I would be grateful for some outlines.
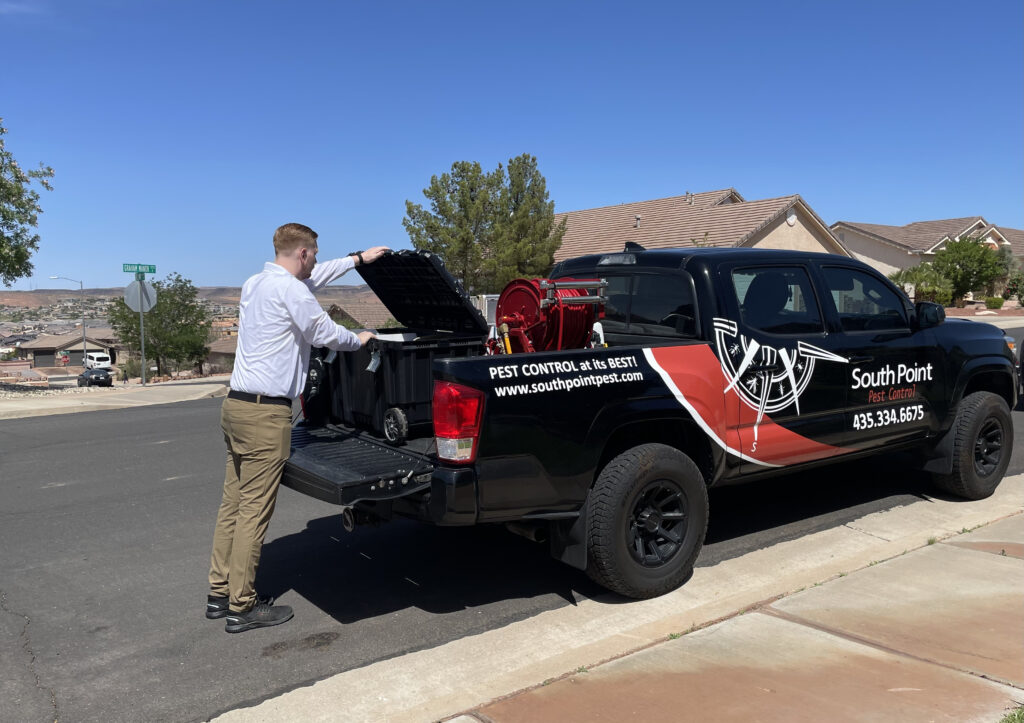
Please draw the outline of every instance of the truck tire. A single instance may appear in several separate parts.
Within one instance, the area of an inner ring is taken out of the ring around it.
[[[658,596],[678,587],[689,578],[705,537],[708,519],[708,496],[703,476],[690,458],[678,450],[662,444],[644,444],[621,453],[605,466],[596,480],[588,507],[587,574],[598,584],[630,598],[643,599]]]
[[[999,484],[1009,464],[1013,440],[1013,426],[1008,405],[1002,397],[989,392],[975,392],[965,397],[961,402],[950,434],[954,434],[952,457],[953,461],[951,473],[934,475],[936,485],[951,494],[971,500],[979,500],[990,496]]]

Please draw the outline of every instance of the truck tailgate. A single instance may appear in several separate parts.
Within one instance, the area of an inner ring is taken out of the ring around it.
[[[283,471],[282,484],[308,495],[333,504],[350,505],[360,501],[396,499],[429,488],[433,465],[428,455],[405,448],[392,447],[366,434],[329,427],[311,429],[296,426],[292,431],[292,451]]]

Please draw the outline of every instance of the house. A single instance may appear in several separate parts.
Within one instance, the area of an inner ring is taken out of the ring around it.
[[[212,341],[208,346],[208,351],[206,362],[209,366],[211,372],[220,371],[228,371],[233,369],[237,349],[238,339],[237,335],[225,336]]]
[[[993,225],[980,216],[916,222],[901,226],[894,226],[844,221],[835,222],[830,229],[856,257],[887,275],[897,270],[916,266],[932,257],[950,241],[968,237],[979,238],[994,249],[1009,248],[1017,260],[1024,260],[1024,231]]]
[[[80,331],[56,335],[42,334],[30,341],[22,343],[17,349],[18,358],[28,360],[33,368],[65,366],[61,359],[66,354],[68,358],[67,366],[83,366],[83,336]],[[116,347],[108,337],[99,338],[87,329],[84,345],[87,352],[105,352],[109,354],[112,362],[116,362]]]
[[[337,308],[337,323],[341,323],[341,319],[350,320],[362,327],[372,329],[382,328],[390,320],[394,323],[391,313],[375,295],[370,293],[360,297],[347,299],[340,305],[332,305],[332,308]]]
[[[0,354],[12,353],[23,344],[34,339],[36,335],[24,334],[14,334],[7,336],[0,335]]]
[[[231,318],[229,319],[220,319],[211,321],[211,331],[218,336],[237,336],[238,330],[238,322],[237,318]]]
[[[651,200],[556,214],[556,223],[565,218],[568,224],[560,247],[555,253],[555,262],[581,255],[622,250],[626,242],[635,242],[646,248],[701,246],[753,247],[812,251],[851,255],[821,219],[799,195],[751,201],[747,201],[733,188]]]

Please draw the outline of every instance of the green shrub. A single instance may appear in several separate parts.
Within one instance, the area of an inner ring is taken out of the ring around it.
[[[952,291],[949,289],[930,287],[919,285],[916,290],[914,301],[927,301],[939,304],[945,307],[951,306],[952,302]]]
[[[914,301],[927,301],[939,304],[943,306],[951,306],[953,299],[953,286],[951,282],[936,271],[930,263],[923,263],[917,266],[899,270],[890,274],[889,278],[898,285],[902,287],[914,285]]]
[[[1005,300],[1001,297],[985,297],[985,304],[987,309],[1000,309],[1003,305]]]
[[[1024,289],[1024,274],[1018,272],[1014,272],[1009,277],[1002,294],[1003,299],[1011,299],[1015,297],[1019,297],[1021,290]]]
[[[133,358],[129,358],[124,360],[120,366],[122,370],[127,370],[129,377],[137,377],[141,376],[141,364],[139,359]],[[118,378],[120,378],[120,374],[118,374]]]

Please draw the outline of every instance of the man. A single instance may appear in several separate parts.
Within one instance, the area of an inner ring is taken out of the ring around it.
[[[359,348],[374,336],[370,331],[354,334],[333,322],[314,297],[313,292],[358,265],[373,262],[389,249],[381,246],[317,265],[317,234],[304,224],[290,223],[279,227],[274,234],[275,261],[266,263],[263,271],[244,282],[240,299],[238,344],[229,392],[222,406],[221,422],[228,453],[223,496],[214,533],[206,616],[211,619],[226,617],[225,631],[233,633],[284,623],[294,615],[290,606],[276,606],[257,598],[254,585],[262,544],[275,504],[284,464],[290,454],[291,404],[304,388],[311,344],[348,352]]]

